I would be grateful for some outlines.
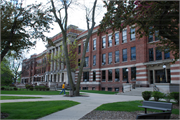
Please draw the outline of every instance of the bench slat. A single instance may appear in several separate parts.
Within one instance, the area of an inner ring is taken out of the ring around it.
[[[171,111],[171,109],[162,108],[156,107],[144,106],[137,106],[139,107],[152,109],[160,110],[167,111]]]

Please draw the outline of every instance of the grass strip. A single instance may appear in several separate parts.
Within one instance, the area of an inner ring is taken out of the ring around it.
[[[17,96],[1,96],[1,100],[5,100],[18,99],[32,99],[43,98],[41,97],[31,97]]]
[[[90,90],[80,90],[80,92],[95,93],[100,94],[115,94],[119,92],[106,91],[102,91]]]
[[[79,104],[78,102],[70,101],[66,100],[63,100],[59,101],[47,101],[29,102],[25,102],[7,103],[1,103],[1,112],[9,114],[9,116],[5,119],[37,119],[53,113],[59,111],[73,106]]]
[[[13,94],[26,95],[60,95],[58,94],[62,91],[38,91],[34,90],[32,91],[28,90],[20,91],[13,91],[1,90],[1,94]],[[66,92],[66,94],[69,94],[69,92]],[[61,95],[63,95],[62,93]]]
[[[145,109],[137,106],[142,106],[142,102],[141,104],[142,101],[128,101],[126,102],[117,102],[104,104],[96,108],[95,110],[106,111],[124,111],[128,112],[141,111],[145,111]],[[179,109],[172,109],[172,114],[179,114]],[[161,112],[163,111],[151,109],[147,109],[147,111],[157,112]]]

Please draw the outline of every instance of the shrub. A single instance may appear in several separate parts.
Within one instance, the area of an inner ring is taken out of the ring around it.
[[[144,91],[143,93],[142,91],[142,95],[143,99],[148,101],[151,97],[152,91]]]
[[[172,98],[171,94],[170,93],[166,93],[168,94],[165,94],[164,99],[167,100],[165,101],[169,103]]]
[[[1,90],[5,90],[5,87],[1,87]]]
[[[152,97],[153,96],[155,101],[159,101],[159,99],[164,98],[165,95],[163,95],[165,94],[158,91],[153,91],[152,93]]]
[[[32,87],[29,88],[32,92],[34,88]]]
[[[47,91],[51,90],[49,89],[51,88],[46,88]]]
[[[14,90],[18,90],[18,88],[16,87],[14,87]]]
[[[13,84],[8,85],[11,87],[17,87]]]
[[[179,92],[173,92],[169,94],[173,97],[171,98],[174,99],[179,105]]]

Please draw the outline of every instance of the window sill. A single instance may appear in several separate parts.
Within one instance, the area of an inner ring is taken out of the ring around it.
[[[130,42],[136,41],[135,38],[134,40],[130,40]]]
[[[113,65],[113,63],[109,63],[108,65]]]
[[[107,48],[105,47],[106,48],[101,48],[103,49]]]
[[[113,46],[118,46],[120,44],[116,44]]]
[[[113,46],[108,46],[108,48],[111,48]]]
[[[123,44],[128,43],[126,42],[122,42],[124,43],[120,43]]]
[[[129,61],[127,61],[122,61],[122,63],[125,63]]]
[[[131,60],[131,62],[135,61],[137,60]]]
[[[113,64],[119,64],[121,62],[116,62]]]
[[[159,42],[159,40],[154,41],[148,42],[149,44],[157,42]]]

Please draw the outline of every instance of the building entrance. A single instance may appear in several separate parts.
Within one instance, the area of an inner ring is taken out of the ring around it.
[[[155,82],[158,83],[165,83],[166,82],[165,78],[165,74],[164,70],[155,70]]]

